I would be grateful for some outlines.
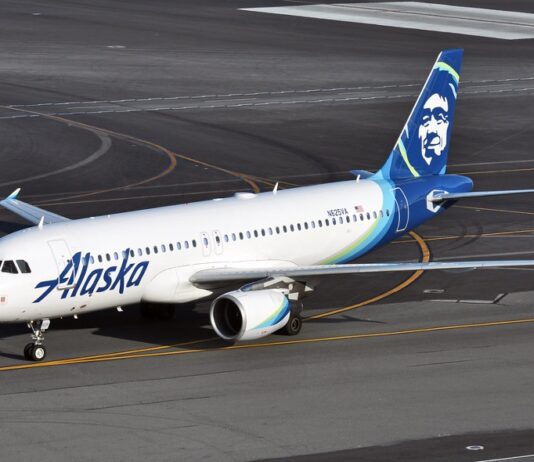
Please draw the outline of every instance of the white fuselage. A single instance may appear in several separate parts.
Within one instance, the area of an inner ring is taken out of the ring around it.
[[[371,233],[384,226],[392,219],[394,201],[389,185],[369,180],[355,180],[258,194],[242,193],[234,197],[70,221],[25,229],[0,239],[0,261],[25,259],[31,267],[31,274],[0,274],[0,321],[24,321],[65,316],[140,302],[182,303],[208,297],[212,291],[194,286],[188,279],[201,269],[258,265],[302,265],[337,262],[364,242]],[[81,259],[76,268],[73,262],[79,252]]]

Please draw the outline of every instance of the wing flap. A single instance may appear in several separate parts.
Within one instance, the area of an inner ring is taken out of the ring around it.
[[[190,276],[190,281],[195,284],[263,279],[273,277],[288,277],[297,279],[309,277],[344,274],[385,272],[442,270],[463,269],[473,269],[534,266],[534,260],[489,260],[485,261],[432,262],[427,263],[407,262],[360,264],[328,265],[317,265],[293,267],[237,268],[225,268],[201,270]]]
[[[0,201],[0,205],[8,210],[21,217],[32,224],[39,224],[42,219],[44,224],[49,224],[69,221],[69,219],[67,218],[51,212],[21,201],[17,199],[18,193],[20,192],[20,188],[16,190],[6,198]]]

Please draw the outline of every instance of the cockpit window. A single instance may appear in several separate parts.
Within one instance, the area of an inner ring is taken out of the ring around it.
[[[16,262],[19,269],[21,273],[31,273],[31,271],[30,267],[26,261],[22,260],[17,260]],[[84,264],[87,264],[87,262],[84,262]]]
[[[19,272],[18,271],[14,262],[15,261],[7,260],[3,263],[2,269],[1,271],[5,273],[17,274]]]

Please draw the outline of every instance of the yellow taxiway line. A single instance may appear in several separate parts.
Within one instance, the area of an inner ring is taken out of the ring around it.
[[[136,354],[126,354],[119,356],[77,358],[37,363],[30,363],[10,366],[0,367],[0,372],[78,364],[104,362],[131,359],[135,359],[182,355],[205,352],[214,352],[240,350],[269,347],[314,344],[329,342],[344,341],[422,334],[436,332],[444,332],[467,329],[486,328],[534,323],[534,318],[507,320],[479,323],[449,325],[403,330],[365,333],[336,336],[309,338],[233,345],[224,347],[202,348],[173,351],[155,352]]]

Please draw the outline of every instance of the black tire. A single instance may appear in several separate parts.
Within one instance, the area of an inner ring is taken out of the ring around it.
[[[169,321],[173,318],[175,313],[175,309],[174,305],[168,304],[143,303],[140,307],[140,312],[141,316],[144,320],[151,321]]]
[[[153,321],[155,318],[155,313],[152,304],[144,303],[140,305],[140,314],[142,318],[143,319],[147,321]]]
[[[167,304],[163,305],[157,306],[156,317],[157,320],[162,321],[169,321],[173,319],[175,314],[175,309],[174,305]]]
[[[33,343],[28,343],[24,348],[24,358],[29,361],[32,360],[31,351],[34,345]]]
[[[283,328],[278,331],[284,335],[293,336],[299,334],[301,330],[302,326],[302,317],[298,314],[291,314],[289,319],[287,323]]]
[[[33,346],[30,351],[31,356],[31,360],[36,362],[44,360],[46,356],[46,348],[42,345],[33,345]]]

